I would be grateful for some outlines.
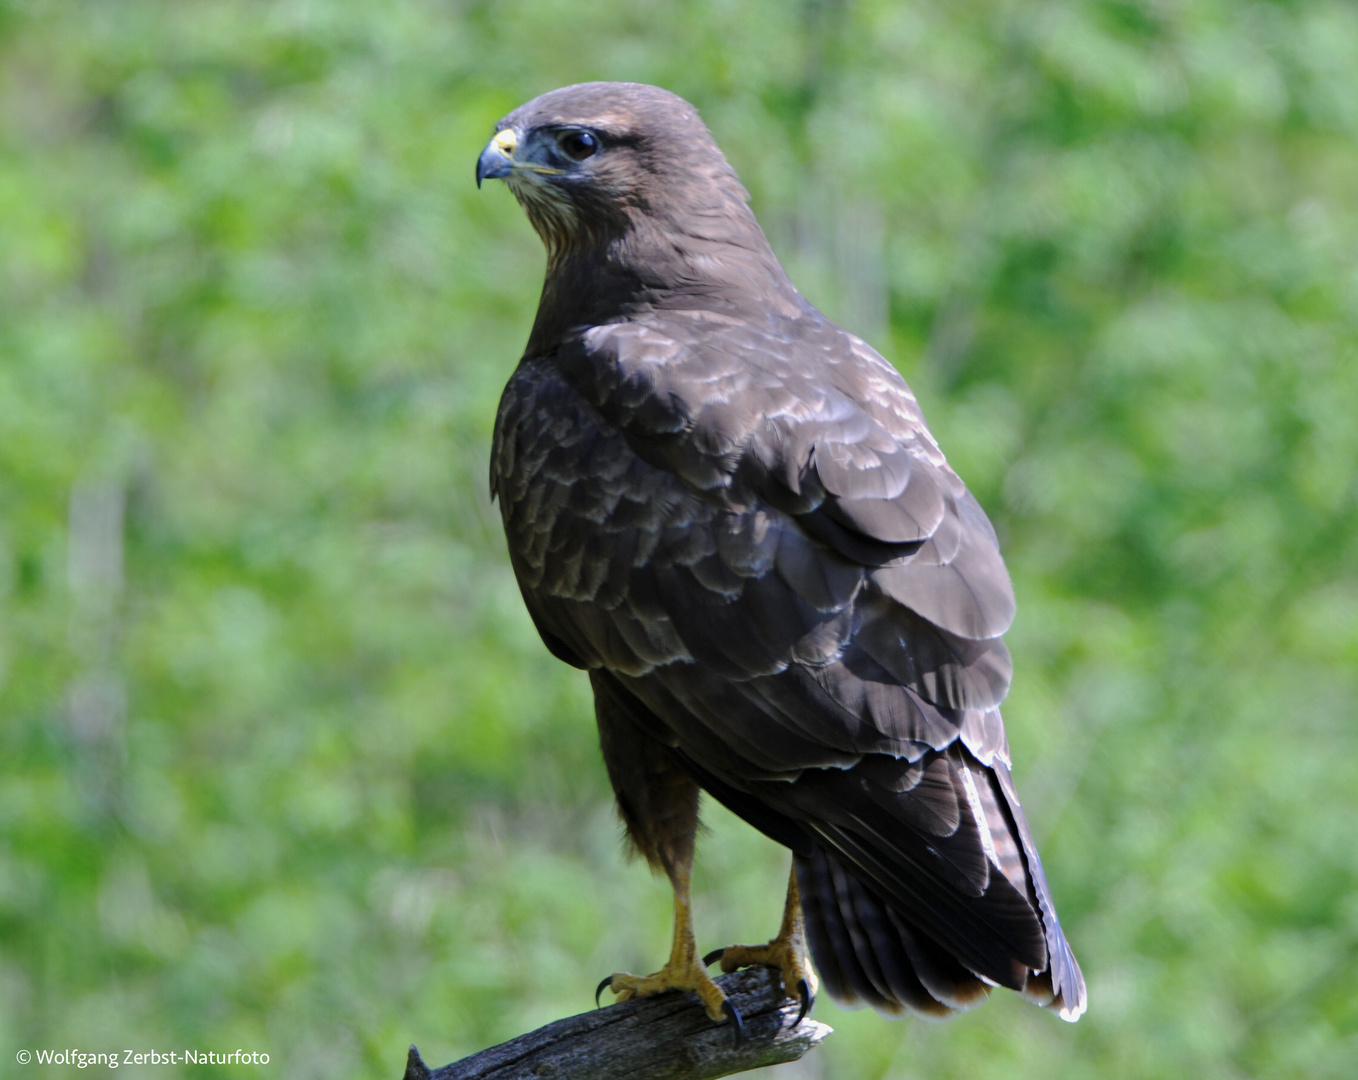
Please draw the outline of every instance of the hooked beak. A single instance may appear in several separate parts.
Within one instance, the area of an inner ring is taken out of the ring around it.
[[[476,177],[477,185],[479,189],[484,178],[502,178],[508,176],[514,169],[513,156],[518,144],[518,136],[513,128],[505,128],[497,133],[491,140],[481,154],[477,162]]]

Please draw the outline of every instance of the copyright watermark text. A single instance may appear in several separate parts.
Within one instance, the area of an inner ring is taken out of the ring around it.
[[[177,1050],[124,1050],[97,1051],[71,1048],[57,1050],[21,1049],[16,1052],[15,1058],[19,1065],[52,1065],[73,1066],[82,1069],[92,1067],[117,1068],[123,1065],[270,1064],[269,1053],[239,1049],[229,1051],[189,1049]]]

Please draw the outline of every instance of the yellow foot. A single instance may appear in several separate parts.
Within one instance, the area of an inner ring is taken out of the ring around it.
[[[697,995],[710,1019],[719,1023],[730,1017],[739,1035],[744,1027],[739,1013],[708,975],[704,967],[693,958],[686,961],[671,962],[660,971],[648,976],[639,976],[623,972],[616,973],[603,980],[596,990],[596,1004],[604,988],[609,987],[620,1001],[651,996],[675,990],[690,991]]]
[[[722,972],[729,973],[743,967],[759,965],[771,967],[779,971],[786,997],[798,999],[800,1006],[797,1023],[801,1022],[813,1004],[818,987],[818,981],[798,943],[788,937],[780,936],[761,946],[734,945],[708,953],[704,958],[704,964],[710,964],[720,959]]]

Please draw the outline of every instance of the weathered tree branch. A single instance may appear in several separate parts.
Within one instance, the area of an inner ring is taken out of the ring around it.
[[[750,968],[716,980],[744,1018],[744,1035],[738,1042],[731,1024],[714,1025],[691,994],[667,994],[649,999],[624,1002],[556,1022],[436,1070],[428,1069],[415,1046],[410,1048],[404,1080],[686,1080],[709,1080],[765,1066],[796,1060],[831,1033],[832,1028],[808,1018],[794,1025],[799,1005],[783,996],[777,974],[765,968]]]

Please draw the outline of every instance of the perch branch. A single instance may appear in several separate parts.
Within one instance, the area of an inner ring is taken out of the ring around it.
[[[708,1080],[797,1059],[830,1034],[832,1028],[808,1018],[795,1025],[798,1004],[782,996],[777,975],[766,968],[751,968],[716,980],[744,1018],[744,1037],[738,1042],[731,1024],[714,1025],[691,994],[668,994],[647,999],[623,1002],[556,1022],[433,1071],[426,1066],[415,1046],[411,1045],[404,1080]]]

